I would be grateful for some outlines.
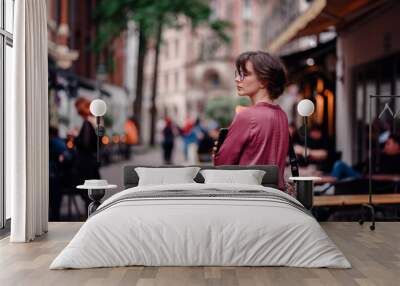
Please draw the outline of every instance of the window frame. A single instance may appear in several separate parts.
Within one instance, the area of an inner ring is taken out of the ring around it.
[[[0,231],[0,235],[4,234],[5,232],[9,231],[10,222],[6,219],[6,200],[5,177],[5,125],[5,94],[6,88],[5,84],[6,62],[6,46],[13,48],[13,34],[6,30],[6,20],[5,10],[6,0],[0,0],[0,5],[1,7],[0,11],[1,15],[0,22],[0,60],[1,64],[0,69],[0,119],[1,117],[0,126]],[[12,10],[15,15],[15,0],[7,0],[12,2],[13,8]],[[14,21],[14,15],[12,15],[13,19]],[[14,29],[12,26],[12,32]]]

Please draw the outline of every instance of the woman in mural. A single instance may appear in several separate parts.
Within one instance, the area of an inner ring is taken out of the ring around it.
[[[235,79],[237,90],[239,96],[248,96],[251,100],[252,106],[240,111],[235,117],[232,122],[225,140],[221,147],[214,157],[214,165],[264,165],[269,164],[278,165],[280,173],[279,187],[284,190],[284,171],[289,145],[288,121],[286,113],[274,102],[283,93],[287,80],[285,68],[279,59],[264,52],[258,51],[256,52],[246,52],[241,54],[236,61],[236,75]]]

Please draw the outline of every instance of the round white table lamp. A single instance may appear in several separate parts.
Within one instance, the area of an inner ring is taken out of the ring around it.
[[[100,99],[96,99],[92,101],[90,105],[90,111],[94,116],[99,117],[103,116],[106,113],[107,109],[106,103],[102,100]]]
[[[297,106],[297,110],[300,115],[304,117],[310,116],[314,111],[314,105],[312,101],[308,99],[304,99],[300,101]]]

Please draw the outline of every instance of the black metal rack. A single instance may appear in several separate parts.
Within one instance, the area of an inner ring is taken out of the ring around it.
[[[371,230],[375,230],[375,209],[372,200],[372,102],[373,98],[400,98],[400,95],[389,95],[385,96],[373,95],[369,95],[369,141],[368,139],[369,145],[369,191],[369,201],[367,204],[363,204],[362,207],[362,217],[359,221],[360,225],[364,224],[365,219],[364,214],[364,210],[365,208],[370,210],[371,214],[371,223],[370,228]],[[383,113],[383,112],[386,108],[387,104],[385,104],[385,107],[381,114]]]

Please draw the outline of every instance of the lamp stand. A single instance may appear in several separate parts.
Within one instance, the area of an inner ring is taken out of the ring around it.
[[[101,118],[100,116],[96,116],[96,126],[97,144],[97,162],[100,163],[100,136],[101,138],[104,134],[104,127],[100,125]]]
[[[104,197],[105,193],[105,189],[88,189],[88,195],[92,202],[89,204],[88,209],[88,217],[92,215],[91,214],[95,212],[98,207],[100,206],[101,202],[100,202],[103,197]]]
[[[307,117],[305,116],[303,117],[304,125],[304,131],[305,129],[304,138],[305,142],[304,157],[304,158],[306,165],[308,161],[307,156],[308,158],[307,149]]]
[[[97,127],[96,125],[97,133],[96,131],[97,139],[97,161],[99,164],[100,160],[100,138],[99,131],[100,121],[100,117],[97,116],[96,119],[96,123]]]

